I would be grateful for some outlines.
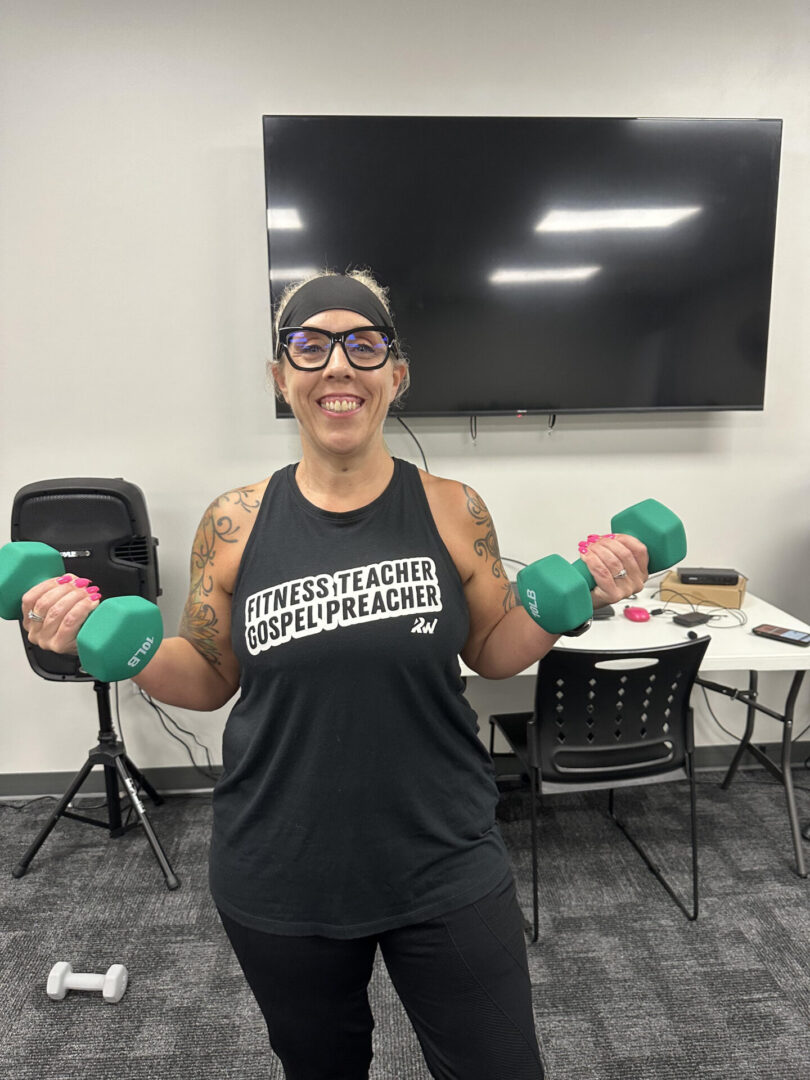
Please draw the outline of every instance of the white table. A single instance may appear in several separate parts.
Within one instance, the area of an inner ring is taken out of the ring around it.
[[[700,670],[699,685],[738,700],[746,707],[746,729],[722,784],[723,789],[729,786],[744,755],[750,752],[782,785],[785,792],[798,876],[807,877],[801,835],[810,840],[810,825],[801,833],[796,807],[790,768],[794,707],[805,673],[810,667],[810,649],[757,636],[751,632],[752,627],[762,623],[803,630],[810,633],[810,625],[755,596],[747,593],[742,610],[748,620],[745,625],[735,625],[736,612],[724,613],[702,604],[700,610],[719,614],[712,622],[692,628],[699,637],[711,636]],[[650,610],[665,608],[667,613],[653,616],[646,622],[632,622],[623,615],[623,605],[616,606],[614,618],[596,621],[586,634],[576,638],[561,638],[557,648],[624,650],[679,643],[686,639],[689,628],[672,623],[672,614],[690,611],[690,605],[661,602],[656,588],[646,587],[638,598],[627,603]],[[765,671],[791,671],[793,678],[781,711],[766,707],[758,701],[758,673]],[[776,762],[751,741],[758,711],[777,720],[783,725],[780,763]],[[747,672],[747,688],[739,689],[710,681],[705,675],[720,672]],[[521,674],[534,674],[535,665]]]
[[[764,623],[810,631],[810,626],[784,611],[749,593],[745,598],[742,610],[748,620],[745,626],[735,625],[736,612],[722,613],[719,609],[701,605],[699,610],[718,614],[719,618],[693,629],[700,637],[709,634],[711,639],[701,666],[701,672],[747,670],[768,671],[793,671],[810,669],[810,649],[757,636],[751,633],[752,627]],[[664,607],[667,613],[640,623],[630,621],[621,613],[624,605],[615,607],[615,617],[605,620],[595,620],[590,630],[579,638],[560,638],[559,647],[613,649],[622,650],[681,642],[687,636],[688,628],[672,623],[671,614],[691,611],[688,604],[665,603],[658,598],[656,589],[645,588],[638,598],[626,603],[652,611]]]

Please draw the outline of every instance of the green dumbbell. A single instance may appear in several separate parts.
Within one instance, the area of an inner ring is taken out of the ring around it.
[[[654,499],[646,499],[616,514],[611,520],[611,532],[634,536],[647,547],[649,572],[654,573],[669,568],[684,558],[687,550],[685,531],[681,520],[666,506]],[[583,559],[579,559],[570,565],[583,577],[590,591],[596,584]]]
[[[521,570],[517,576],[517,585],[521,603],[537,624],[552,634],[565,633],[580,626],[592,617],[593,610],[590,592],[596,583],[582,558],[570,563],[558,555],[550,555]],[[649,571],[653,573],[673,565],[686,556],[686,539],[683,524],[673,512],[655,499],[647,499],[624,510],[611,519],[611,531],[637,537],[648,549]]]
[[[79,660],[85,671],[99,681],[112,682],[132,677],[140,672],[154,655],[163,638],[162,616],[156,605],[139,596],[121,596],[102,601],[86,620],[77,637]],[[49,578],[62,576],[65,571],[63,560],[58,551],[42,543],[25,541],[9,543],[0,548],[0,619],[15,620],[20,618],[22,597],[29,589]]]

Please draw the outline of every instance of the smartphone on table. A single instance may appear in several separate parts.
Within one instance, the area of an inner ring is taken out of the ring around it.
[[[752,632],[756,635],[765,637],[780,641],[805,647],[810,646],[810,633],[801,630],[782,627],[769,624],[761,624],[752,628]]]

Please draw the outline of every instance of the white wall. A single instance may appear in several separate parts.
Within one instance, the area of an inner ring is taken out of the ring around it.
[[[26,483],[61,476],[122,476],[144,488],[160,550],[164,616],[173,631],[185,598],[188,553],[199,516],[214,494],[258,479],[297,455],[292,424],[275,420],[263,373],[269,333],[260,117],[265,113],[758,116],[784,118],[784,132],[766,407],[763,413],[561,419],[549,438],[542,419],[482,421],[474,444],[464,422],[412,420],[434,472],[466,480],[484,494],[498,527],[502,553],[527,561],[555,550],[572,553],[581,534],[604,526],[617,508],[653,494],[675,507],[687,524],[691,564],[732,565],[749,574],[751,590],[809,621],[807,418],[810,407],[808,310],[810,10],[803,0],[570,1],[557,5],[522,2],[311,0],[285,5],[246,0],[147,0],[137,5],[98,0],[5,0],[0,17],[0,351],[2,366],[0,508]],[[89,687],[48,683],[29,671],[13,624],[0,631],[0,774],[75,770],[95,736],[95,703]],[[166,737],[144,705],[124,685],[121,706],[130,753],[142,767],[188,763],[181,748]],[[224,716],[173,713],[213,746],[216,760]],[[376,77],[352,73],[352,56],[358,40],[379,59]],[[419,461],[415,448],[398,425],[390,424],[392,452]],[[517,700],[527,691],[492,683],[480,703]],[[705,716],[700,717],[700,742],[724,740]],[[806,691],[797,710],[800,725],[810,720]]]

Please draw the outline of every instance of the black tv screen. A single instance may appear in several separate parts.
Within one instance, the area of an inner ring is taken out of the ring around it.
[[[265,116],[263,120],[271,305],[288,282],[321,269],[369,268],[389,290],[398,333],[411,364],[412,382],[402,414],[429,416],[677,410],[746,410],[763,408],[781,139],[781,120],[343,116]]]

